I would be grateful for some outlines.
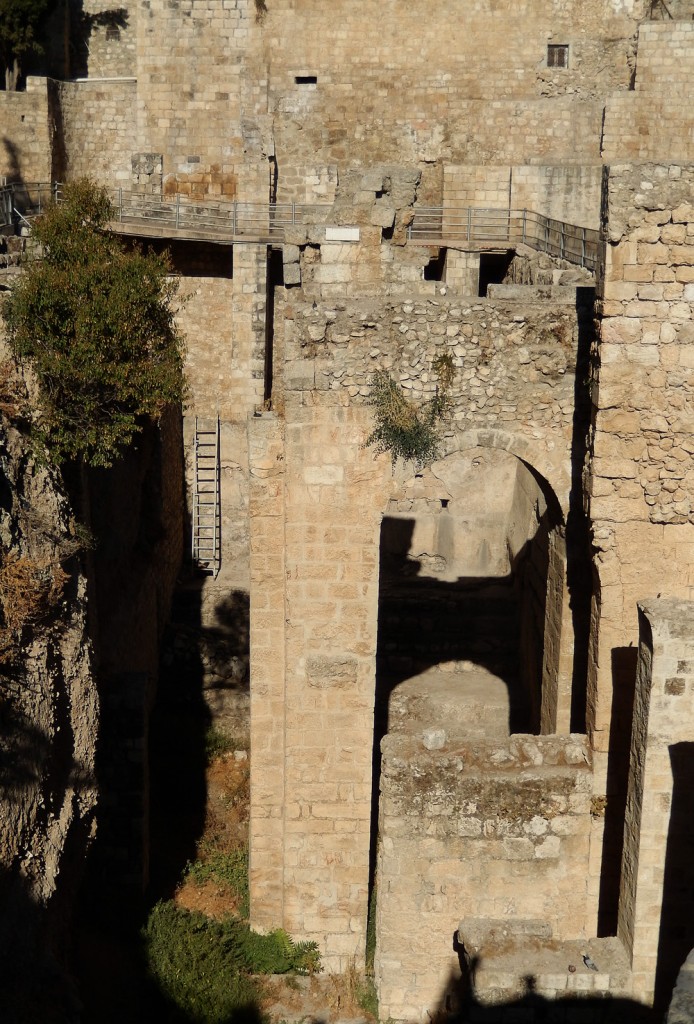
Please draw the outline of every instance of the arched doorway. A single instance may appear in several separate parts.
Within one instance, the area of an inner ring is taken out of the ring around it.
[[[478,446],[447,456],[408,479],[388,504],[381,526],[377,677],[377,739],[391,729],[442,729],[459,739],[555,731],[555,708],[565,586],[565,552],[562,511],[553,492],[545,480],[518,457],[506,451]]]

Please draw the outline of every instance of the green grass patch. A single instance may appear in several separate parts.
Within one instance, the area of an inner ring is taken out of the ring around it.
[[[249,915],[248,852],[247,848],[239,848],[229,852],[215,851],[206,856],[204,860],[199,860],[189,863],[185,876],[198,884],[202,884],[211,880],[226,886],[233,892],[237,899],[239,914],[245,918]]]
[[[205,737],[205,754],[208,765],[218,757],[231,752],[237,749],[236,739],[220,730],[212,727],[207,730]]]
[[[164,995],[194,1024],[226,1024],[232,1015],[244,1011],[253,1020],[252,1013],[257,1014],[258,990],[250,974],[309,973],[320,970],[320,957],[315,943],[296,943],[281,929],[264,936],[252,932],[247,923],[232,916],[218,922],[198,912],[189,912],[169,901],[159,903],[152,909],[142,935],[149,973]]]

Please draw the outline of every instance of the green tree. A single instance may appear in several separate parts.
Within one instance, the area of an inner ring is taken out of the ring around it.
[[[2,310],[13,350],[19,361],[28,360],[37,376],[41,400],[34,428],[53,462],[80,458],[92,466],[108,467],[141,428],[144,417],[156,417],[168,403],[181,401],[184,393],[182,340],[175,323],[175,299],[178,287],[165,257],[125,247],[118,238],[104,230],[113,213],[106,191],[85,180],[65,188],[63,199],[35,222],[33,237],[41,246],[42,258],[28,263]]]
[[[5,71],[5,88],[10,91],[17,88],[22,60],[29,54],[43,52],[41,41],[42,25],[56,6],[56,0],[0,0],[0,50]]]

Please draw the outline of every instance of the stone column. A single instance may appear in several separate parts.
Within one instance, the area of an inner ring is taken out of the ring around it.
[[[250,870],[250,910],[252,927],[268,931],[284,924],[285,717],[285,528],[284,431],[282,422],[270,413],[251,419],[249,426],[250,488],[250,569],[251,585],[250,608],[251,748]]]
[[[234,245],[233,256],[233,278],[234,282],[231,314],[234,332],[230,374],[230,392],[239,407],[244,408],[247,414],[262,406],[264,396],[267,284],[267,246],[263,244],[244,244]]]
[[[634,995],[650,1004],[655,998],[661,1009],[665,1009],[679,968],[692,945],[691,907],[692,903],[694,824],[690,814],[694,759],[694,602],[665,598],[639,604],[640,642],[630,759],[630,773],[626,813],[618,933],[632,959]]]

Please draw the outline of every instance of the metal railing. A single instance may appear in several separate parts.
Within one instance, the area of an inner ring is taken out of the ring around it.
[[[473,245],[483,247],[498,244],[512,246],[523,244],[594,271],[597,264],[600,236],[597,230],[573,225],[527,210],[514,211],[510,210],[442,206],[444,207],[415,209],[414,217],[408,228],[408,239],[424,243]]]
[[[193,200],[179,194],[171,196],[151,195],[116,188],[108,190],[114,210],[114,223],[126,226],[172,229],[184,236],[188,234],[197,238],[207,237],[220,240],[250,239],[270,242],[283,240],[286,228],[295,225],[311,225],[323,223],[333,207],[329,204],[272,203],[262,204],[220,199]],[[57,185],[56,197],[59,202],[62,195],[62,185]]]
[[[4,185],[0,187],[0,226],[9,226],[13,224],[14,195],[12,186]]]
[[[220,198],[191,199],[179,194],[171,196],[151,195],[120,188],[108,189],[114,212],[113,228],[120,226],[134,233],[165,235],[173,229],[181,237],[229,241],[284,242],[286,229],[296,225],[318,225],[326,223],[333,208],[331,204],[277,203],[250,203]],[[413,218],[407,230],[408,240],[424,244],[465,245],[482,248],[512,247],[523,244],[591,270],[596,268],[599,249],[599,231],[574,225],[528,210],[445,206],[415,208]],[[0,203],[7,202],[8,189],[18,213],[25,219],[40,213],[48,200],[61,201],[64,186],[59,183],[24,183],[0,187]],[[0,206],[0,211],[6,216],[6,207]]]

